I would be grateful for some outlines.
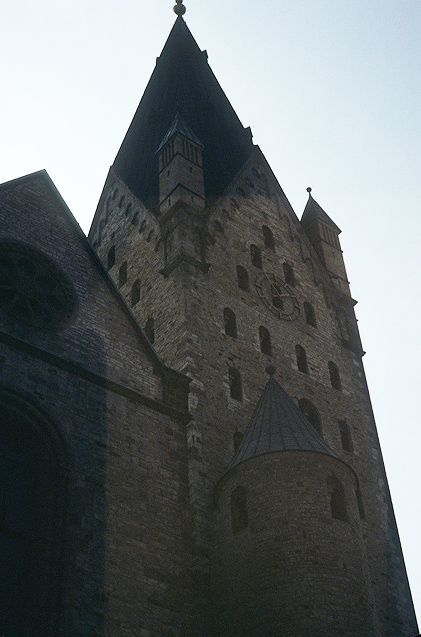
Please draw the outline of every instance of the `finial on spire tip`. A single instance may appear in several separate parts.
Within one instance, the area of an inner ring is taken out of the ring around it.
[[[177,16],[181,16],[185,14],[186,12],[186,7],[182,4],[183,0],[176,0],[176,4],[173,9],[174,12]]]
[[[310,195],[312,191],[312,188],[310,187],[309,186],[306,190],[309,194]]]
[[[266,368],[266,372],[272,377],[276,372],[276,368],[275,367],[271,365]]]

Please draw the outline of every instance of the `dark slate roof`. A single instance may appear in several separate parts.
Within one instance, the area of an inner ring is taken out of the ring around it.
[[[227,471],[249,459],[269,453],[296,450],[312,451],[335,457],[334,453],[325,443],[322,438],[307,420],[293,401],[275,379],[272,375],[265,388],[238,449],[228,467]]]
[[[314,221],[318,219],[334,228],[338,235],[341,231],[338,227],[321,207],[313,198],[309,192],[309,198],[305,208],[301,219],[301,223],[304,228],[308,228]]]
[[[156,208],[158,197],[158,170],[156,152],[178,113],[204,146],[203,162],[204,168],[205,195],[216,196],[222,192],[249,156],[253,148],[250,129],[244,128],[208,65],[206,52],[200,50],[182,17],[180,15],[176,20],[149,82],[113,165],[114,171],[139,199],[152,208]]]
[[[166,143],[171,139],[171,137],[177,133],[179,133],[196,144],[203,148],[203,144],[201,142],[194,133],[189,127],[179,113],[177,113],[174,120],[164,138],[158,148],[156,152],[157,154]]]

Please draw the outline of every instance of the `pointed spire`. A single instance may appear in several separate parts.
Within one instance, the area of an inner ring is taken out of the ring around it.
[[[178,15],[131,124],[114,162],[113,168],[118,177],[131,189],[133,193],[149,207],[158,209],[158,172],[156,152],[178,113],[198,138],[205,149],[203,163],[206,196],[211,197],[220,195],[253,151],[253,146],[249,129],[244,128],[208,65],[206,52],[201,51],[181,15]]]
[[[269,453],[295,450],[312,451],[335,457],[334,453],[325,443],[322,438],[307,420],[293,401],[274,378],[275,368],[267,368],[270,377],[252,417],[249,425],[235,455],[228,466],[227,471],[245,461],[255,457]]]
[[[309,186],[306,190],[309,194],[309,198],[305,208],[301,219],[301,223],[304,228],[308,228],[314,221],[318,219],[328,225],[334,228],[339,235],[341,231],[338,227],[321,207],[314,199],[311,194],[312,190]]]

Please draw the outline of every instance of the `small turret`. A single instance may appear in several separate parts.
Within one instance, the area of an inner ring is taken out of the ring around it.
[[[301,220],[301,224],[316,251],[332,278],[338,290],[350,296],[349,284],[346,271],[339,239],[339,235],[341,231],[338,227],[321,207],[313,198],[311,194],[311,188],[306,188],[309,194],[309,198],[307,203]]]
[[[380,633],[376,624],[372,591],[368,572],[358,506],[358,483],[353,470],[337,457],[272,376],[266,386],[246,432],[231,463],[218,485],[215,496],[215,549],[213,579],[213,593],[218,605],[216,621],[220,635],[259,637],[265,635],[296,637],[334,637],[340,636],[379,637]]]
[[[159,164],[159,207],[161,214],[167,214],[181,204],[185,205],[195,210],[203,209],[205,205],[205,199],[202,154],[203,146],[178,113],[160,145],[157,152]]]

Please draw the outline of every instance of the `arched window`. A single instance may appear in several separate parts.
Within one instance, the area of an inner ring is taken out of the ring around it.
[[[339,421],[339,431],[340,429],[341,442],[343,450],[349,452],[353,452],[353,444],[350,429],[348,425],[345,421]]]
[[[271,356],[272,354],[272,350],[270,333],[269,332],[265,327],[261,326],[260,328],[259,326],[259,335],[261,352],[267,355]]]
[[[238,287],[243,290],[248,291],[249,291],[249,279],[247,271],[244,267],[240,266],[237,266],[237,275]]]
[[[115,264],[115,246],[112,246],[109,251],[108,253],[107,260],[107,269],[110,270]]]
[[[119,271],[119,288],[127,282],[127,263],[126,261],[121,264]]]
[[[250,252],[252,264],[257,268],[262,269],[262,262],[261,251],[256,245],[252,244],[250,246]]]
[[[275,249],[275,244],[273,234],[269,227],[265,226],[262,226],[262,230],[264,242],[265,247],[266,247],[274,251]]]
[[[239,371],[232,367],[229,370],[229,378],[230,394],[231,398],[241,401],[242,399],[242,388],[241,375]]]
[[[60,543],[56,539],[61,537],[64,509],[67,458],[61,441],[51,426],[45,422],[39,412],[34,410],[19,397],[15,396],[6,397],[1,390],[0,403],[0,630],[0,635],[40,635],[52,637],[52,619],[57,613],[60,576]]]
[[[317,327],[315,312],[313,306],[308,302],[304,302],[304,309],[306,321],[307,324],[313,326],[313,327]]]
[[[244,487],[238,486],[233,491],[231,495],[231,521],[233,534],[236,534],[248,526],[248,520],[247,497],[246,491]]]
[[[318,411],[316,407],[309,400],[305,399],[300,399],[298,404],[300,410],[305,417],[316,431],[322,436],[322,425],[320,416]]]
[[[224,308],[223,314],[224,318],[224,325],[225,333],[229,336],[236,338],[237,336],[236,318],[234,312],[228,308]]]
[[[329,360],[328,366],[330,378],[331,385],[333,389],[341,390],[341,381],[338,368],[334,362],[330,361]]]
[[[155,335],[154,320],[152,317],[149,317],[146,322],[144,330],[151,344],[154,344],[155,339]]]
[[[291,264],[284,262],[283,267],[284,277],[285,281],[288,285],[295,286],[295,279],[293,266]]]
[[[348,522],[348,516],[346,503],[344,491],[343,487],[341,483],[337,478],[333,476],[329,476],[327,480],[327,485],[328,491],[330,495],[330,505],[332,517],[336,519]]]
[[[295,350],[296,354],[297,366],[299,371],[305,374],[309,374],[306,353],[303,347],[299,345],[296,345]]]
[[[131,305],[132,307],[138,303],[140,299],[140,284],[139,280],[137,280],[133,283],[131,293]]]
[[[244,436],[244,434],[238,431],[237,430],[234,434],[233,440],[234,442],[234,449],[235,453],[237,452],[242,441]]]

